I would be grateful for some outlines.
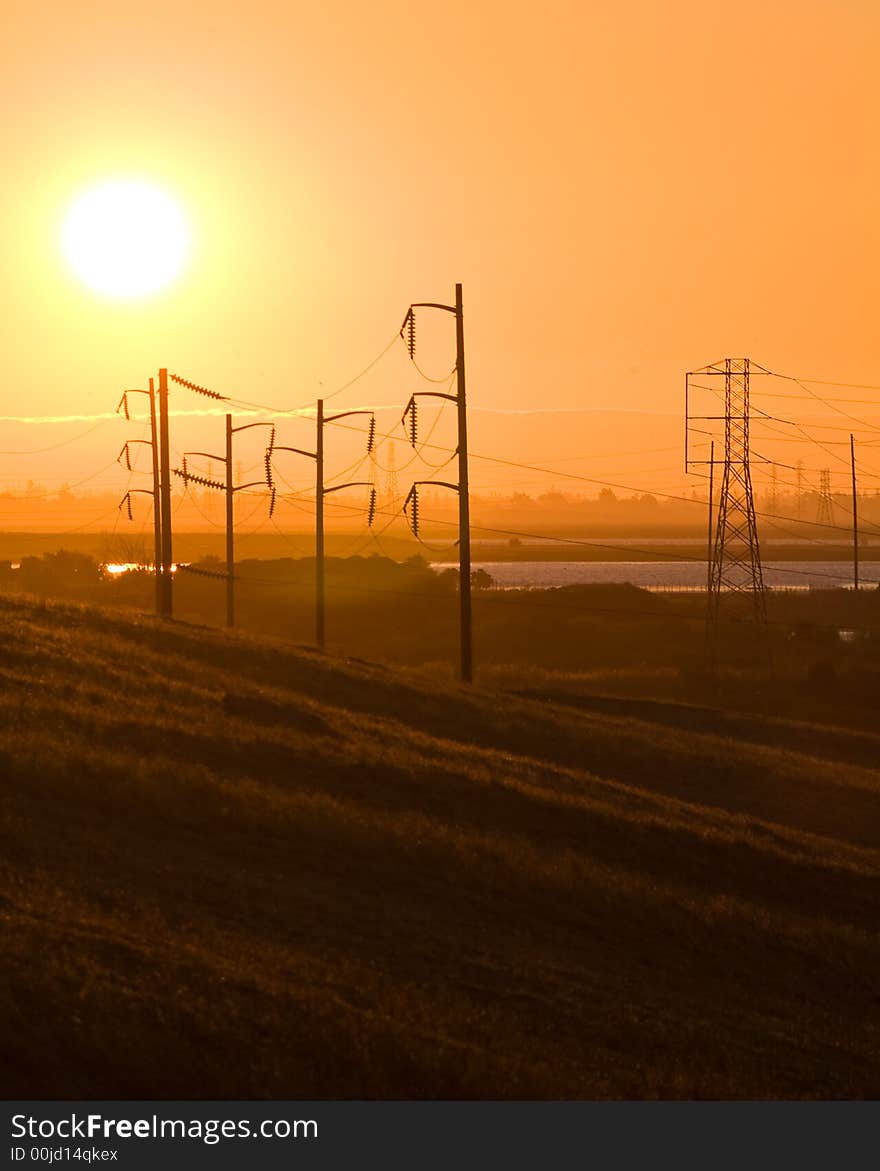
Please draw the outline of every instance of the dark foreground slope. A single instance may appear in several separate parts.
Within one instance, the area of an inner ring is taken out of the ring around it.
[[[188,628],[0,599],[0,757],[3,849],[0,864],[0,1090],[5,1097],[280,1097],[875,1096],[880,1092],[880,948],[876,933],[880,886],[880,799],[874,737],[776,722],[773,730],[741,717],[733,740],[723,720],[713,732],[614,711],[581,710],[486,692],[436,688],[375,668]]]

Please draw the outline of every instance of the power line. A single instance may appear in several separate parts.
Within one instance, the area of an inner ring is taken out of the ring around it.
[[[53,445],[37,449],[23,450],[8,450],[0,451],[0,456],[13,456],[41,454],[57,450],[70,445],[90,435],[115,419],[115,415],[100,420],[91,427],[77,435]]]
[[[704,615],[687,615],[668,610],[643,610],[585,605],[559,601],[557,597],[546,603],[519,596],[512,597],[507,591],[481,591],[484,600],[491,599],[492,604],[552,611],[564,610],[582,613],[600,613],[624,618],[633,617],[651,617],[662,623],[669,620],[689,622],[703,625]],[[444,595],[442,590],[423,591],[352,585],[335,581],[333,588],[338,591],[362,594],[374,594],[405,598],[418,598],[435,602]],[[277,579],[252,577],[241,578],[242,584],[310,590],[311,586],[304,582],[284,582]],[[739,627],[752,625],[751,619],[728,616],[719,620],[719,624]],[[861,633],[872,634],[880,632],[880,626],[855,626],[847,623],[847,628]],[[767,625],[791,629],[794,620],[768,619]],[[839,631],[840,623],[811,623],[817,629]],[[546,587],[546,591],[556,593],[558,587]],[[582,583],[586,586],[591,584],[611,585],[620,583]],[[655,590],[650,592],[662,593],[675,591]]]
[[[472,523],[472,529],[479,532],[526,539],[549,544],[566,545],[575,547],[594,548],[629,554],[638,554],[652,559],[656,562],[674,561],[705,565],[705,558],[676,552],[667,548],[662,550],[645,548],[638,546],[617,544],[612,542],[561,536],[552,534]],[[834,574],[819,570],[801,570],[773,563],[774,572],[812,578],[819,577],[835,581],[848,581],[850,574]],[[455,527],[457,522],[435,517],[422,517],[422,524]],[[336,509],[350,513],[360,513],[366,511],[360,506],[337,503]],[[380,514],[397,519],[398,513],[382,509]],[[823,529],[834,527],[849,534],[850,530],[835,526],[821,525]],[[880,584],[880,580],[868,584]]]
[[[322,399],[326,402],[344,392],[361,379],[381,361],[399,340],[399,334],[395,333],[387,344],[367,365],[349,380],[334,390],[322,394]],[[306,403],[299,407],[284,409],[245,399],[230,396],[228,401],[234,405],[247,406],[278,415],[292,415],[299,414],[313,407],[313,402]]]

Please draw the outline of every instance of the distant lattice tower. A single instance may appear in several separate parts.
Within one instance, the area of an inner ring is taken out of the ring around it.
[[[755,512],[750,463],[749,432],[750,409],[749,398],[750,359],[728,359],[721,364],[706,368],[705,372],[724,376],[724,459],[715,537],[709,576],[709,619],[713,626],[717,621],[722,595],[726,593],[743,593],[751,595],[756,621],[766,624],[766,602]]]
[[[831,490],[831,476],[830,469],[820,469],[819,478],[819,490],[817,508],[817,523],[833,525],[833,506]]]
[[[771,467],[771,473],[769,493],[769,505],[771,513],[775,514],[778,510],[779,495],[778,490],[778,484],[777,469],[774,463]]]
[[[399,495],[398,482],[395,457],[395,443],[391,441],[388,446],[388,466],[386,471],[385,488],[385,495],[386,499],[390,504],[397,500]]]
[[[801,519],[802,512],[803,492],[803,460],[798,460],[796,467],[796,514],[798,519]]]

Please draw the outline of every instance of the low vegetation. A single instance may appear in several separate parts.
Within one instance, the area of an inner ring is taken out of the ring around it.
[[[0,807],[5,847],[0,862],[0,1080],[5,1098],[874,1097],[880,1092],[880,905],[879,735],[830,724],[606,695],[555,677],[509,680],[469,690],[368,663],[128,613],[8,595],[0,600]]]

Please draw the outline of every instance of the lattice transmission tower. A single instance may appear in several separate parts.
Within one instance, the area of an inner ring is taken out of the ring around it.
[[[804,466],[802,460],[798,460],[796,467],[796,511],[797,519],[801,519],[802,513]]]
[[[728,359],[688,374],[686,383],[687,401],[686,410],[688,432],[695,420],[713,420],[724,424],[724,454],[721,462],[722,472],[716,526],[711,549],[708,579],[708,617],[711,629],[716,625],[723,593],[740,593],[750,595],[756,622],[766,624],[766,602],[751,475],[751,459],[749,442],[751,361],[747,358]],[[723,414],[691,415],[691,385],[701,386],[723,397]],[[686,451],[686,467],[709,461],[690,460]],[[723,392],[714,383],[723,379]],[[763,367],[756,367],[754,372],[765,373]],[[703,378],[711,380],[707,385],[702,383]]]
[[[819,470],[819,489],[817,507],[817,523],[830,525],[834,523],[833,510],[833,503],[831,489],[831,472],[828,468]]]

